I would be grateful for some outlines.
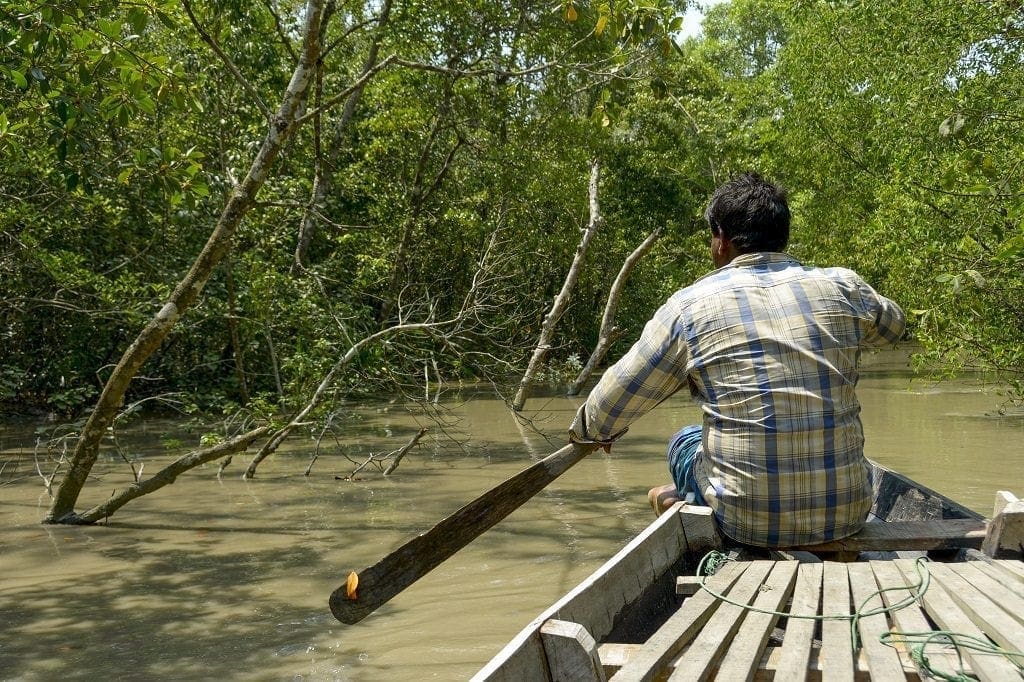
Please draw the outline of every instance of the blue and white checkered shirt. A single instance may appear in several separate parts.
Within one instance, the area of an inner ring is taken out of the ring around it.
[[[787,546],[818,543],[847,536],[861,528],[871,504],[872,493],[855,388],[861,348],[896,343],[905,331],[905,316],[897,304],[878,294],[855,273],[843,268],[808,268],[784,253],[746,253],[672,296],[648,322],[638,342],[604,374],[575,418],[570,431],[578,439],[608,440],[687,384],[703,411],[703,438],[694,469],[703,496],[713,509],[722,531],[736,541],[763,546]]]

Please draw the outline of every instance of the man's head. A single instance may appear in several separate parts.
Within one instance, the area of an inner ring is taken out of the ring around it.
[[[784,189],[766,180],[756,173],[747,172],[716,188],[704,216],[712,230],[712,252],[716,266],[720,267],[729,262],[737,255],[754,252],[783,251],[788,243],[790,224],[790,214]]]

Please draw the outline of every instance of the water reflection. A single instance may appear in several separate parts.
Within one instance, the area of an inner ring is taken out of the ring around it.
[[[240,480],[244,457],[218,481],[215,463],[183,476],[174,486],[129,504],[103,527],[73,528],[39,526],[48,500],[33,467],[31,430],[6,427],[0,434],[0,462],[5,462],[0,489],[0,678],[9,679],[99,678],[384,680],[466,679],[543,608],[586,576],[649,522],[645,490],[665,480],[664,443],[678,424],[697,420],[697,410],[682,398],[668,402],[635,426],[611,456],[601,452],[587,459],[492,530],[357,626],[344,626],[331,618],[326,599],[350,571],[372,564],[408,538],[558,446],[578,401],[543,396],[527,403],[536,429],[517,424],[499,399],[450,394],[443,398],[448,437],[435,429],[390,478],[370,471],[354,482],[334,480],[354,468],[334,444],[324,450],[308,478],[303,475],[313,449],[312,441],[296,442],[263,465],[255,481]],[[879,461],[988,515],[996,489],[1024,490],[1024,418],[993,418],[1001,398],[967,381],[937,385],[912,380],[885,355],[863,378],[860,392],[870,454]],[[423,420],[394,404],[368,407],[343,446],[354,460],[401,446]],[[144,453],[148,474],[176,454],[161,445],[175,425],[151,422],[121,440],[127,451]],[[95,504],[130,479],[126,465],[113,458],[98,468],[80,507]]]

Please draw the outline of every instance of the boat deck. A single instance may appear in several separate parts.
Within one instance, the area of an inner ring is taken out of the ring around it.
[[[758,680],[904,680],[931,679],[923,664],[910,653],[915,643],[932,636],[924,651],[929,667],[946,675],[963,671],[982,680],[1022,680],[1021,668],[1002,655],[961,647],[962,660],[947,638],[934,634],[944,631],[990,643],[1009,651],[1024,652],[1024,561],[991,559],[956,563],[918,562],[914,558],[844,563],[760,560],[727,562],[707,582],[707,587],[737,604],[721,600],[687,578],[680,578],[679,592],[693,593],[644,644],[603,643],[597,651],[602,669],[597,674],[613,680]],[[776,611],[802,616],[860,613],[854,629],[848,619],[787,618]],[[912,590],[923,584],[925,593],[915,601]],[[852,628],[857,632],[857,648],[852,648]],[[549,623],[549,631],[570,623]],[[764,612],[748,610],[738,604],[748,604]]]

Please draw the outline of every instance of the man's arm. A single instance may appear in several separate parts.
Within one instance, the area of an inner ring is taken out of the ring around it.
[[[672,301],[661,307],[647,324],[640,338],[624,356],[605,372],[578,412],[570,427],[570,436],[572,440],[608,443],[619,437],[630,424],[685,385],[687,381],[688,352],[685,335],[679,323],[678,311]]]
[[[882,346],[896,344],[902,337],[906,328],[906,320],[904,312],[895,302],[879,294],[869,285],[858,277],[858,290],[865,314],[864,318],[866,322],[862,327],[862,333],[861,344],[867,346]]]

